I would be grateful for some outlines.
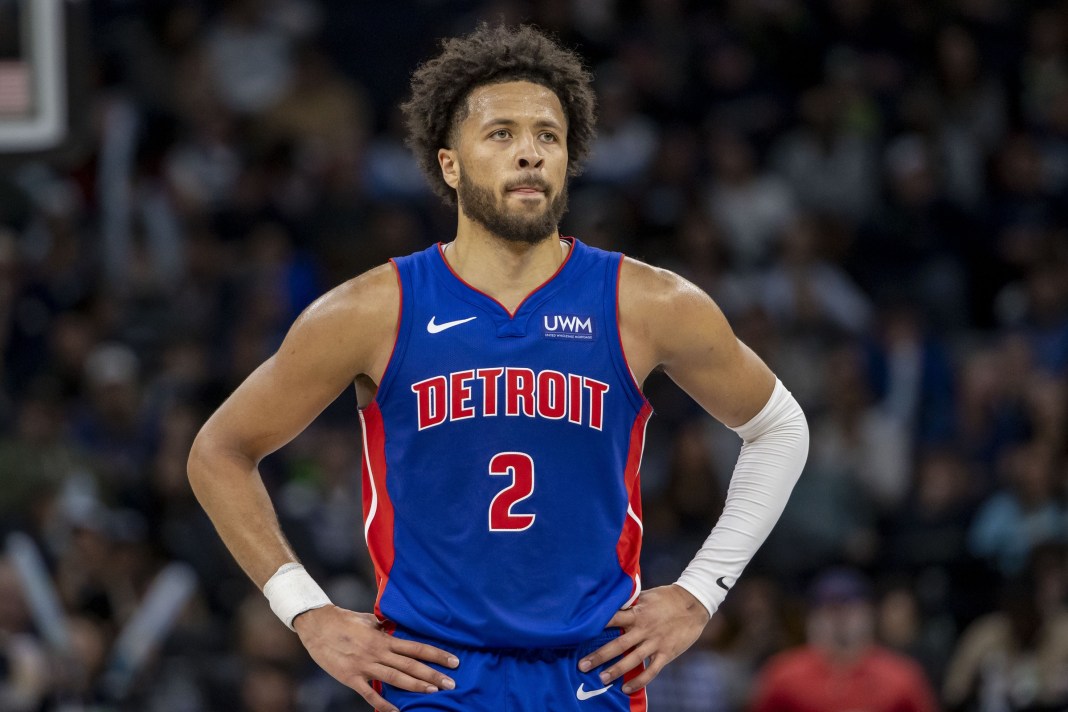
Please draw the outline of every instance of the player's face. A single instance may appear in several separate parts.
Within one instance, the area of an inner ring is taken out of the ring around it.
[[[455,181],[460,211],[500,238],[533,244],[556,234],[558,222],[567,208],[566,172],[567,168],[566,122],[561,104],[554,92],[540,85],[523,81],[515,81],[476,88],[468,98],[468,114],[460,125],[455,151]]]

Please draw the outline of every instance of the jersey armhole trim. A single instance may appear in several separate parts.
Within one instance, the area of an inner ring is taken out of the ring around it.
[[[396,259],[390,259],[397,282],[399,296],[398,301],[397,324],[393,346],[381,380],[372,402],[381,405],[381,399],[385,397],[393,381],[393,377],[404,354],[409,340],[410,320],[405,317],[405,298],[404,279],[401,268]]]

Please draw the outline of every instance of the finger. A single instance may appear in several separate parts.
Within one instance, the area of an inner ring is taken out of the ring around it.
[[[451,668],[456,668],[459,664],[458,658],[452,654],[430,645],[392,637],[393,644],[389,647],[391,651],[408,657],[436,663]]]
[[[626,629],[632,627],[636,622],[636,614],[633,608],[628,608],[616,612],[606,625],[606,628],[618,627]]]
[[[617,679],[641,664],[644,660],[644,656],[637,648],[615,663],[601,672],[599,676],[603,684],[607,684]]]
[[[387,701],[370,686],[366,681],[361,678],[350,686],[377,712],[399,712],[396,706]]]
[[[589,655],[579,661],[579,669],[584,672],[588,671],[596,667],[625,653],[633,644],[626,634],[624,634],[607,643]]]
[[[382,659],[383,664],[401,671],[414,678],[443,689],[455,689],[455,683],[451,678],[411,658],[397,654],[391,654]]]
[[[429,683],[411,676],[395,668],[377,663],[369,667],[369,674],[372,679],[379,680],[394,687],[412,692],[427,693],[437,692],[440,688],[435,684]]]
[[[640,674],[625,682],[622,688],[623,692],[629,694],[643,688],[657,676],[664,667],[666,663],[659,662],[663,659],[659,656],[655,656],[649,660],[649,665]]]

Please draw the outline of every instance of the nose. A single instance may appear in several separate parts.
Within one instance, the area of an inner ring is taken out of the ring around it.
[[[540,168],[544,162],[544,158],[539,151],[539,147],[535,138],[532,134],[525,134],[522,141],[517,142],[516,159],[516,164],[519,169]]]

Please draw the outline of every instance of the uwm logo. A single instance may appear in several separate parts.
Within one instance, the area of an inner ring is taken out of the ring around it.
[[[582,317],[574,315],[543,315],[544,337],[551,338],[573,340],[591,340],[595,337],[592,317]]]

